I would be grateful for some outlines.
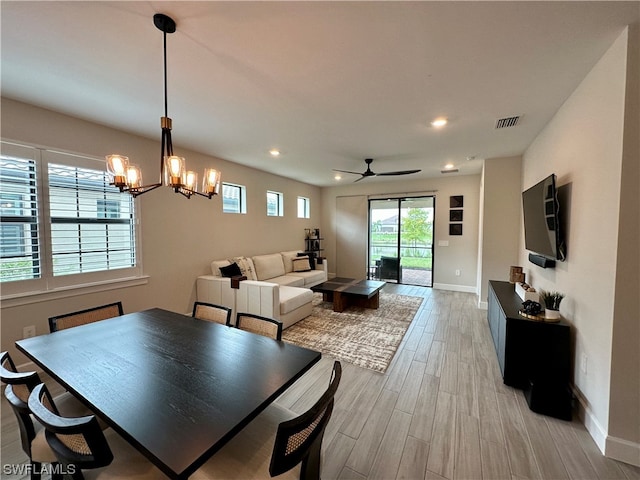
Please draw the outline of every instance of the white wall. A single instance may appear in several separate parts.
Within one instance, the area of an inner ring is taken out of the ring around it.
[[[522,225],[521,212],[521,172],[522,158],[518,157],[495,158],[484,160],[480,203],[482,207],[480,218],[480,245],[478,257],[478,292],[480,305],[485,308],[488,294],[488,281],[493,280],[508,280],[510,266],[519,264],[519,240]]]
[[[47,317],[122,299],[125,312],[136,311],[156,306],[179,312],[190,312],[195,296],[195,280],[198,275],[210,273],[210,261],[236,255],[250,255],[304,248],[304,229],[320,224],[320,188],[309,185],[180,148],[179,137],[176,133],[174,146],[176,153],[186,157],[189,166],[200,172],[207,164],[221,170],[223,181],[245,185],[247,189],[247,215],[222,214],[222,200],[218,197],[208,200],[199,197],[188,200],[165,187],[138,197],[142,236],[142,257],[144,273],[150,277],[146,285],[87,294],[78,291],[76,296],[12,307],[2,304],[2,350],[9,349],[15,355],[14,341],[21,338],[24,325],[35,325],[37,334],[48,333]],[[159,173],[160,127],[157,139],[147,139],[4,98],[1,104],[2,138],[103,158],[108,153],[124,153],[141,166],[147,181],[154,181]],[[266,189],[285,193],[284,217],[266,217]],[[311,219],[297,219],[297,195],[310,198]],[[18,362],[25,361],[20,355]]]
[[[559,186],[563,186],[568,197],[562,206],[567,216],[567,261],[557,263],[556,269],[542,269],[529,263],[521,241],[520,262],[524,266],[529,282],[539,289],[558,290],[567,294],[561,305],[561,312],[572,325],[575,337],[574,382],[584,409],[585,424],[596,441],[603,450],[609,426],[611,373],[618,243],[625,100],[627,37],[626,31],[616,41],[582,82],[523,155],[523,190],[552,173],[557,174]],[[635,424],[636,437],[628,440],[637,442],[640,424],[637,416],[626,420]],[[638,377],[638,364],[633,369],[619,375]],[[638,403],[638,391],[627,390],[619,395],[631,395]],[[584,355],[586,359],[586,373],[579,368]],[[634,358],[638,358],[636,341]]]
[[[408,179],[402,182],[369,182],[365,180],[356,184],[352,183],[322,189],[322,234],[325,239],[325,253],[328,258],[330,271],[335,273],[336,245],[336,207],[336,198],[341,196],[358,195],[378,195],[382,194],[399,195],[407,194],[419,196],[419,192],[435,196],[434,252],[433,277],[434,287],[476,293],[480,177],[479,175],[453,176],[416,180]],[[453,195],[464,195],[463,236],[449,236],[449,198]],[[447,247],[437,245],[442,240],[450,242]],[[454,275],[457,269],[461,271],[461,276]]]

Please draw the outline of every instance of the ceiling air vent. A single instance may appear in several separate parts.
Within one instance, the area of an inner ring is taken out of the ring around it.
[[[516,126],[518,124],[521,117],[519,116],[511,116],[513,117],[509,117],[501,118],[497,120],[495,128],[498,129],[512,127]]]
[[[459,171],[458,169],[447,169],[445,170],[441,170],[441,172],[442,174],[455,173]]]

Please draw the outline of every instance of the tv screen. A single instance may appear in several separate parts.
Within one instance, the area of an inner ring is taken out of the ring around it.
[[[559,205],[557,200],[556,183],[554,173],[522,193],[525,237],[525,249],[552,259],[564,260],[564,256],[561,233],[559,227],[558,217]]]

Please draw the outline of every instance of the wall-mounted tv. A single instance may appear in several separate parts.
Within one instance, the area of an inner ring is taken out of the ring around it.
[[[557,199],[556,182],[556,177],[554,173],[522,193],[524,222],[525,244],[526,249],[548,259],[565,261],[564,244],[559,222],[559,204]]]

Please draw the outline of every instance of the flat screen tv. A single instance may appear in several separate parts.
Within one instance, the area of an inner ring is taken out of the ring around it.
[[[525,244],[526,249],[537,254],[550,259],[563,261],[565,259],[563,238],[561,234],[559,220],[559,204],[557,199],[556,182],[556,175],[552,174],[522,193],[524,222]]]

